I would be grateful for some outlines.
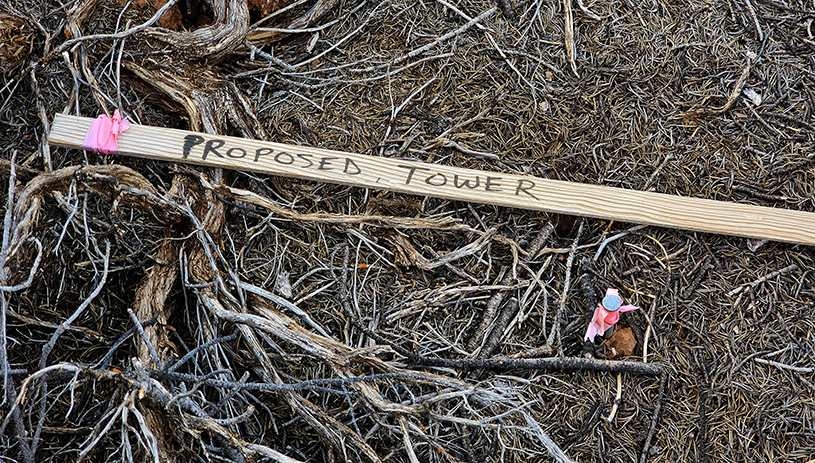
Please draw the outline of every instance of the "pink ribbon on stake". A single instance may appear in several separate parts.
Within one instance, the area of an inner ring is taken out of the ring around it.
[[[116,109],[112,118],[103,114],[94,120],[85,137],[83,144],[83,149],[109,154],[114,153],[118,153],[118,136],[129,128],[130,123],[126,118],[122,118],[118,109]]]
[[[602,303],[601,301],[595,310],[593,318],[589,325],[584,340],[593,342],[596,335],[602,335],[615,324],[619,321],[619,314],[623,312],[633,311],[639,308],[632,305],[622,305],[622,300],[617,289],[608,288]]]

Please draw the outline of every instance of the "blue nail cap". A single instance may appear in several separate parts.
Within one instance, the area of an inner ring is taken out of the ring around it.
[[[605,309],[610,312],[616,312],[620,308],[622,304],[622,300],[618,296],[612,295],[608,295],[602,300],[602,304]]]

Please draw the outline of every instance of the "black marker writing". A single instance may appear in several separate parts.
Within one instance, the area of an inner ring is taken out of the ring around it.
[[[310,154],[297,154],[296,156],[301,159],[307,162],[309,164],[300,167],[304,168],[308,168],[315,164],[308,158],[310,158],[314,156]]]
[[[190,154],[193,147],[204,142],[205,140],[204,138],[198,135],[193,135],[191,134],[184,137],[183,154],[183,158],[188,158]]]
[[[348,158],[346,158],[345,168],[344,168],[343,172],[350,175],[356,175],[361,173],[361,169],[358,166],[352,159]],[[349,170],[353,167],[354,171]]]
[[[251,150],[240,146],[229,146],[227,140],[219,139],[207,139],[197,133],[184,136],[183,151],[183,158],[190,158],[195,147],[202,146],[201,160],[205,161],[207,157],[214,156],[220,158],[243,159],[250,155],[256,164],[264,157],[267,163],[273,160],[276,164],[295,167],[299,169],[311,169],[340,172],[350,176],[362,174],[363,170],[352,157],[337,157],[320,154],[296,153],[281,151],[268,147],[254,148],[254,156]],[[406,169],[407,174],[403,184],[418,186],[421,191],[421,184],[439,188],[454,188],[460,190],[478,190],[486,192],[511,192],[514,183],[514,196],[524,195],[536,200],[540,200],[536,194],[536,182],[529,179],[510,179],[506,177],[483,175],[470,171],[465,173],[437,172],[431,164],[424,168],[419,165],[398,164],[394,167]],[[379,176],[375,182],[379,183],[383,180]]]
[[[286,152],[279,152],[275,157],[274,159],[277,163],[285,165],[290,165],[294,163],[295,159],[292,155]]]
[[[490,188],[493,187],[498,187],[502,186],[498,183],[493,183],[493,180],[501,180],[501,177],[494,177],[488,176],[486,177],[485,186],[485,191],[489,191],[498,192],[503,191],[503,190],[495,188]]]
[[[322,158],[319,165],[318,170],[332,170],[331,166],[330,168],[331,162],[329,161],[340,159],[336,157],[325,157],[323,158]]]
[[[221,158],[225,157],[219,153],[216,149],[223,146],[226,142],[223,140],[209,140],[206,144],[201,159],[205,160],[210,153],[211,153]]]
[[[432,186],[443,186],[447,184],[447,179],[445,175],[441,173],[437,173],[430,176],[425,179],[425,183]]]
[[[456,174],[454,174],[454,187],[459,188],[465,187],[471,189],[475,189],[479,187],[480,183],[480,177],[476,176],[473,184],[470,179],[466,179],[459,183],[459,176]]]
[[[536,200],[539,200],[536,196],[528,191],[529,190],[535,187],[535,183],[533,181],[524,179],[519,179],[518,184],[515,190],[515,195],[518,196],[522,192],[523,192]],[[525,183],[530,185],[528,186],[524,186]]]
[[[227,156],[231,158],[239,159],[245,157],[247,153],[243,148],[237,147],[233,147],[235,148],[230,148],[226,153]]]
[[[430,169],[420,167],[416,167],[403,165],[397,165],[397,167],[402,168],[409,169],[409,172],[404,185],[408,185],[413,177],[414,173],[418,170],[428,170]]]
[[[260,148],[256,150],[255,155],[254,162],[256,163],[258,162],[260,157],[272,154],[274,150],[270,148]]]

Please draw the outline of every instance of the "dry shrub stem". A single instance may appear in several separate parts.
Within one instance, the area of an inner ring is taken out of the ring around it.
[[[566,303],[570,291],[571,273],[576,252],[577,247],[583,232],[585,221],[581,220],[575,237],[572,244],[566,264],[566,271],[563,288],[561,294],[559,304],[551,330],[546,343],[548,350],[552,348],[553,343],[557,340],[557,349],[559,356],[563,357],[563,347],[561,339],[561,325],[564,321],[566,307]]]
[[[99,283],[91,293],[74,312],[71,316],[66,319],[55,331],[43,349],[38,365],[38,369],[45,369],[48,357],[55,346],[59,338],[77,318],[79,318],[92,302],[99,294],[102,290],[107,280],[110,260],[110,241],[105,241],[105,254],[102,256],[104,265]]]
[[[483,343],[487,338],[491,336],[495,337],[495,343],[489,350],[481,346],[478,356],[480,358],[486,358],[491,356],[497,344],[498,337],[502,334],[505,326],[499,329],[497,324],[495,323],[496,311],[501,304],[506,293],[503,290],[492,295],[488,301],[481,317],[481,322],[473,334],[467,346],[469,350],[473,351]],[[554,229],[548,221],[544,228],[535,238],[526,251],[529,256],[536,256],[546,243],[554,231]],[[500,284],[506,286],[511,285],[517,277],[514,270],[510,272],[505,267],[502,271],[505,275]],[[506,322],[510,321],[508,316]]]
[[[123,39],[141,32],[152,26],[161,19],[168,10],[178,2],[178,0],[168,0],[150,19],[139,25],[115,34],[98,34],[86,36],[79,36],[68,40],[62,43],[54,52],[60,54],[81,43],[95,41],[110,41]]]
[[[657,2],[432,2],[318,0],[186,1],[178,31],[153,27],[156,20],[180,4],[155,2],[151,10],[92,0],[59,4],[25,1],[3,7],[23,32],[0,27],[2,45],[26,45],[0,51],[0,171],[7,184],[0,269],[1,454],[22,461],[458,461],[462,462],[589,461],[746,461],[805,460],[815,453],[810,432],[815,410],[804,398],[812,391],[814,254],[807,248],[586,219],[578,238],[553,233],[553,216],[247,173],[171,166],[151,161],[48,147],[46,136],[54,112],[93,116],[117,107],[134,122],[494,171],[776,207],[811,212],[815,140],[812,15],[801,1],[735,1],[711,5],[695,0],[667,7]],[[618,287],[634,305],[651,309],[626,316],[644,360],[608,360],[608,345],[587,346],[581,339],[599,293],[606,286]],[[609,380],[625,372],[625,398],[615,399]]]

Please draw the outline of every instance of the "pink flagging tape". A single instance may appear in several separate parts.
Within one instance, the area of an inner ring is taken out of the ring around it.
[[[289,177],[500,206],[584,216],[664,227],[809,245],[815,245],[815,213],[679,196],[546,179],[537,177],[485,171],[254,140],[132,124],[127,131],[118,135],[118,154],[157,160],[256,172]],[[57,114],[48,141],[57,146],[80,148],[94,119]]]

